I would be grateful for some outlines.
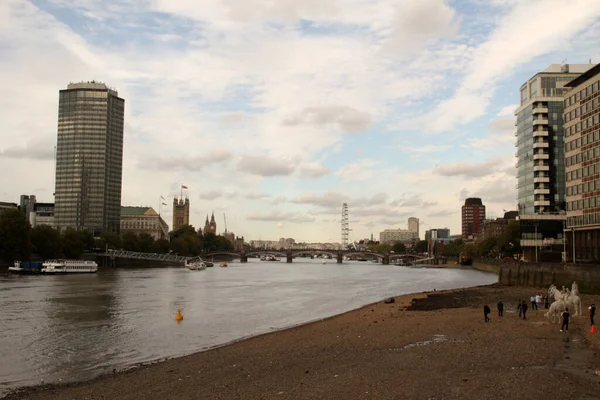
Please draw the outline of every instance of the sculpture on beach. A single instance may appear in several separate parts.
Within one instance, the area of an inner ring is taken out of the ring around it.
[[[571,291],[563,286],[563,290],[561,292],[552,284],[548,290],[548,296],[554,298],[555,300],[550,307],[548,312],[544,315],[549,319],[550,322],[554,322],[555,317],[559,317],[566,307],[573,311],[573,315],[582,315],[581,304],[581,297],[578,295],[579,291],[576,282],[573,283]]]

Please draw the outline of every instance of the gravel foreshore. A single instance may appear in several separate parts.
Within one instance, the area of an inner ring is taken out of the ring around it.
[[[105,399],[143,399],[147,400],[188,399],[534,399],[600,399],[600,377],[595,372],[600,369],[597,334],[589,333],[588,305],[592,302],[600,304],[600,296],[583,296],[583,316],[573,317],[569,333],[560,333],[558,324],[550,324],[544,317],[545,310],[528,310],[527,320],[519,319],[516,313],[517,301],[544,290],[540,289],[492,286],[450,291],[398,296],[393,304],[378,303],[321,321],[252,338],[200,353],[101,377],[91,381],[57,386],[51,385],[28,388],[10,394],[7,399],[58,399],[62,400]],[[488,304],[492,310],[490,322],[484,323],[483,304]],[[498,299],[505,303],[504,317],[499,318],[496,309]]]

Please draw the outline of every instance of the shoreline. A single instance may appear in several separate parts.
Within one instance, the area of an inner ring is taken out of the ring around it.
[[[250,340],[287,331],[289,330],[307,327],[363,310],[381,303],[388,299],[393,298],[395,305],[397,300],[408,296],[415,298],[422,298],[433,293],[448,293],[465,290],[492,287],[498,284],[494,283],[492,284],[442,290],[427,291],[402,294],[390,297],[386,297],[374,302],[337,314],[322,318],[318,318],[265,332],[247,335],[224,343],[213,345],[184,354],[159,358],[154,360],[137,363],[130,366],[119,369],[113,369],[113,372],[104,372],[90,379],[86,379],[63,382],[53,382],[41,384],[29,385],[8,389],[3,396],[0,391],[0,400],[9,400],[16,399],[29,398],[21,396],[30,392],[41,392],[49,390],[62,389],[79,386],[112,378],[117,374],[127,374],[145,367],[147,368],[173,360],[177,360],[188,357],[193,356],[231,346]],[[459,266],[459,269],[475,269],[469,266]],[[451,268],[451,266],[432,266],[432,268]]]
[[[333,398],[337,397],[385,399],[398,398],[456,397],[453,391],[460,393],[460,398],[480,398],[480,391],[499,378],[510,381],[495,398],[534,398],[544,392],[553,399],[561,392],[573,399],[572,383],[584,392],[590,380],[597,386],[600,380],[593,372],[593,365],[589,364],[586,376],[577,376],[571,360],[589,357],[591,343],[597,346],[596,338],[585,333],[586,318],[574,317],[573,331],[566,336],[558,334],[558,326],[545,321],[542,311],[530,312],[528,322],[517,319],[512,303],[531,292],[531,288],[503,287],[493,284],[468,288],[397,295],[393,304],[377,302],[337,315],[237,340],[179,357],[139,365],[84,381],[23,387],[8,393],[6,399],[70,399],[77,398],[162,399],[171,398],[184,399]],[[485,325],[481,312],[482,302],[489,303],[493,310],[497,297],[505,298],[505,317],[499,320],[492,312],[492,321]],[[579,353],[567,356],[566,337]],[[555,377],[553,383],[543,386],[547,379],[531,380],[535,377]],[[585,296],[585,301],[599,301],[597,296]],[[397,391],[398,380],[402,381],[402,396]]]

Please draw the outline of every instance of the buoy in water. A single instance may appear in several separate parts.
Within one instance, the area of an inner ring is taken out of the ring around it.
[[[183,315],[181,313],[181,309],[178,309],[175,318],[176,321],[182,321],[183,319]]]

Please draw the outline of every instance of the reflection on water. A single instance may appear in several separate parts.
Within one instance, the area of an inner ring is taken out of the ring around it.
[[[248,264],[230,263],[230,268],[210,268],[204,271],[189,271],[183,268],[139,269],[107,269],[91,275],[43,276],[22,276],[0,275],[0,389],[46,381],[87,379],[101,373],[143,362],[185,354],[240,338],[340,313],[386,297],[405,293],[488,284],[497,281],[494,275],[476,271],[436,269],[416,269],[367,263],[347,262],[340,266],[333,262],[322,266],[319,261],[296,259],[293,264],[252,262]],[[173,318],[178,308],[183,309],[184,321],[178,325]]]

